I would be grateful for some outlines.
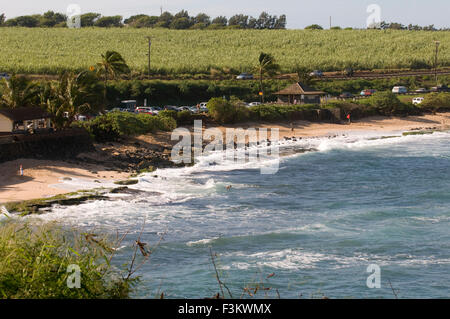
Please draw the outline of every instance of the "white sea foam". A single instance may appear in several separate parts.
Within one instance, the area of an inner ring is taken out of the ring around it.
[[[154,172],[141,175],[138,179],[138,184],[129,186],[129,188],[149,192],[136,195],[111,195],[115,200],[111,202],[105,201],[99,201],[83,204],[76,207],[62,207],[54,209],[52,213],[41,215],[42,219],[50,219],[69,220],[87,225],[96,224],[126,225],[136,223],[136,218],[150,215],[153,220],[158,219],[162,212],[170,209],[161,207],[171,204],[180,204],[198,198],[216,196],[225,196],[227,185],[216,181],[208,176],[210,172],[239,170],[246,169],[258,169],[263,166],[272,164],[272,158],[262,162],[237,163],[230,161],[222,161],[225,152],[213,152],[200,158],[194,166],[180,168],[158,169]],[[320,152],[326,152],[336,149],[362,149],[388,145],[406,145],[411,141],[431,142],[437,139],[448,139],[449,133],[439,132],[428,135],[418,135],[402,136],[400,132],[381,133],[377,132],[355,132],[350,134],[333,138],[324,137],[318,138],[300,139],[296,141],[288,140],[279,141],[281,149],[286,148],[316,149]],[[64,180],[58,186],[68,190],[97,188],[101,187],[110,188],[117,187],[113,183],[105,181],[95,182],[74,178],[70,180]],[[299,231],[328,231],[324,228],[314,229],[315,225],[308,225]],[[290,158],[303,156],[308,153],[296,153],[281,159],[282,162]],[[232,185],[234,189],[247,188],[252,186],[245,184]],[[381,139],[381,136],[398,136],[394,138]],[[185,217],[184,212],[177,212],[178,216]],[[240,150],[241,154],[245,154],[245,150]],[[440,156],[439,152],[435,152]]]
[[[215,237],[211,238],[208,238],[195,241],[190,241],[185,244],[188,246],[206,245],[207,245],[211,243],[220,238],[221,237]]]
[[[233,269],[246,270],[255,268],[266,267],[276,269],[287,270],[310,269],[317,268],[320,262],[327,262],[327,268],[333,269],[337,269],[358,266],[365,266],[371,263],[375,263],[381,266],[397,265],[400,266],[412,266],[446,264],[450,264],[450,258],[439,258],[431,256],[423,257],[415,256],[408,254],[398,254],[393,256],[375,255],[371,255],[363,253],[357,253],[352,256],[344,256],[307,251],[300,249],[285,249],[277,251],[266,251],[250,254],[243,252],[236,252],[224,254],[222,262],[228,269]],[[231,260],[228,265],[224,260]]]

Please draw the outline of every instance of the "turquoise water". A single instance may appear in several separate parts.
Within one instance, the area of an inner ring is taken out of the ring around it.
[[[142,242],[155,244],[161,234],[165,233],[164,240],[152,256],[151,261],[140,270],[142,281],[135,297],[142,298],[153,297],[162,290],[168,298],[207,298],[219,292],[210,257],[210,247],[217,255],[217,265],[222,280],[230,289],[234,297],[240,297],[244,285],[263,281],[266,287],[274,287],[267,295],[274,297],[276,288],[282,298],[306,298],[326,296],[333,298],[393,298],[392,285],[400,298],[450,298],[450,133],[435,133],[431,135],[378,139],[362,134],[334,139],[317,139],[282,145],[282,149],[316,148],[316,151],[283,157],[278,174],[261,176],[259,168],[246,165],[212,165],[205,161],[192,168],[157,171],[155,175],[142,176],[136,188],[161,193],[85,204],[75,207],[61,208],[42,218],[61,219],[67,223],[114,232],[130,231],[130,235],[118,255],[117,266],[130,259],[130,245],[142,228],[145,219]],[[372,263],[381,267],[381,289],[369,289],[366,284],[367,268]],[[227,184],[233,186],[231,190],[226,189]]]

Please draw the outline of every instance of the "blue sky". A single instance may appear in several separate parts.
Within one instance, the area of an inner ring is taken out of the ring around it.
[[[329,17],[332,16],[332,24],[342,26],[365,27],[368,14],[366,10],[369,4],[379,4],[382,10],[381,15],[382,20],[400,22],[404,24],[434,25],[438,27],[449,27],[450,0],[313,0],[280,0],[276,1],[260,0],[135,0],[42,0],[36,1],[26,0],[4,0],[0,7],[0,13],[4,13],[9,17],[43,12],[50,10],[61,12],[65,12],[68,5],[72,3],[80,4],[82,12],[98,12],[104,15],[115,15],[119,14],[125,17],[139,13],[143,13],[151,15],[159,15],[161,5],[163,10],[175,13],[183,9],[188,10],[192,16],[202,11],[213,17],[220,15],[230,16],[236,13],[242,13],[257,17],[262,10],[276,15],[287,14],[288,28],[301,28],[314,23],[320,24],[325,27],[329,27]]]

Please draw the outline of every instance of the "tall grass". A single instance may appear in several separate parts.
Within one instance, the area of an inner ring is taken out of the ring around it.
[[[77,71],[84,70],[98,62],[100,54],[107,49],[120,52],[134,71],[146,73],[148,43],[145,36],[151,36],[153,44],[151,58],[152,72],[160,74],[231,73],[251,70],[261,51],[273,54],[285,73],[293,71],[299,66],[313,69],[332,70],[342,70],[349,66],[360,69],[408,68],[418,66],[433,66],[434,40],[441,41],[439,60],[441,66],[450,66],[450,31],[430,32],[422,31],[368,30],[201,30],[134,29],[124,28],[105,29],[100,28],[65,29],[61,28],[0,28],[0,70],[21,73],[55,73],[67,69]]]
[[[137,279],[126,279],[122,277],[119,271],[111,266],[110,261],[114,253],[114,245],[105,238],[99,238],[93,234],[82,234],[75,231],[64,230],[55,224],[35,225],[10,221],[0,225],[0,299],[62,299],[127,298]],[[81,281],[81,288],[71,288],[66,284],[70,274],[68,270],[69,265],[76,265],[80,267]]]

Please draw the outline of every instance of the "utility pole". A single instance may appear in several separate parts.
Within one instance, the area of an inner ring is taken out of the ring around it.
[[[438,71],[437,72],[438,64],[438,57],[440,41],[434,41],[436,46],[435,57],[435,77],[436,85],[438,85],[438,79],[437,75]]]
[[[332,27],[332,16],[330,16],[330,22],[329,20],[330,24],[330,31]]]
[[[151,37],[149,36],[147,37],[148,41],[148,77],[150,80],[151,72],[151,43],[152,45],[151,41]]]

